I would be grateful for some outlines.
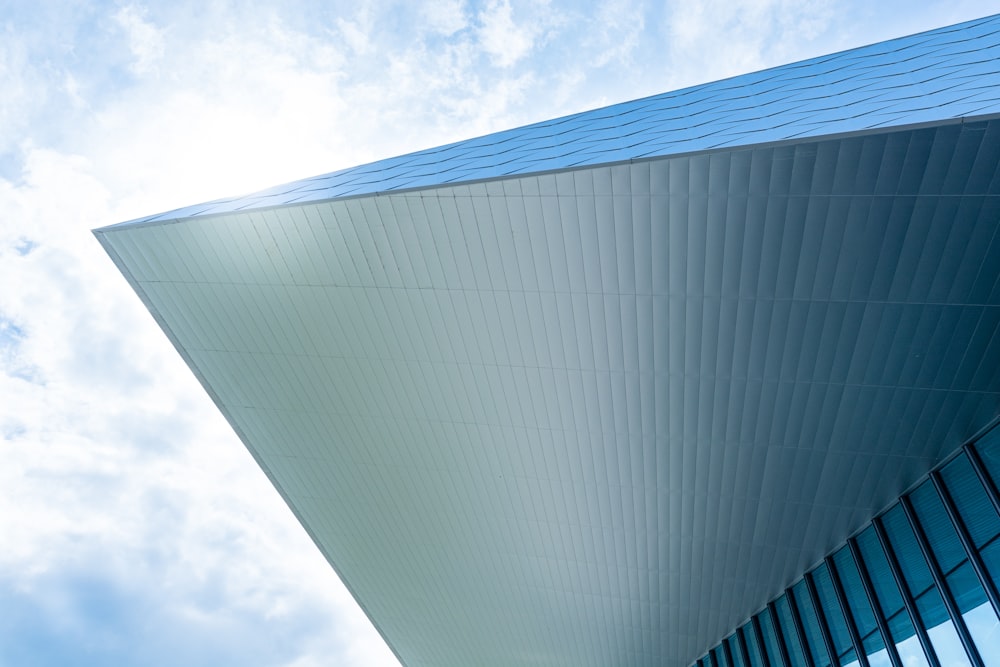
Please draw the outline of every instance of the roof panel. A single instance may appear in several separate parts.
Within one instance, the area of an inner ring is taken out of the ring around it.
[[[577,114],[380,161],[280,186],[241,198],[219,200],[121,224],[161,221],[251,208],[275,206],[475,180],[693,152],[911,124],[945,121],[971,115],[1000,114],[1000,99],[988,96],[974,106],[965,101],[968,95],[949,91],[964,77],[972,77],[977,85],[994,90],[1000,83],[1000,19],[998,15],[890,41]],[[857,83],[870,81],[862,94]],[[309,195],[295,194],[308,185]],[[734,129],[720,137],[722,126]],[[817,119],[802,124],[798,119]]]

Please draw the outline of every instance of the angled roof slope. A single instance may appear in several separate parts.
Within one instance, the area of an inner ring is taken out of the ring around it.
[[[135,220],[129,224],[433,186],[741,146],[928,123],[1000,113],[1000,14],[985,18],[757,72],[521,127],[285,184],[247,196],[210,202]]]

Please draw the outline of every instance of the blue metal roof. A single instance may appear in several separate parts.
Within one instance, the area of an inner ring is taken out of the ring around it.
[[[410,189],[750,145],[948,121],[1000,114],[1000,14],[990,17],[663,94],[593,110],[383,160],[285,184],[247,196],[213,201],[123,223],[134,224]]]

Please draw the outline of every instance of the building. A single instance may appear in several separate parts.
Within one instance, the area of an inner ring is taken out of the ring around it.
[[[1000,664],[998,616],[1000,432],[992,430],[1000,405],[1000,15],[815,59],[499,133],[98,230],[97,237],[399,658],[407,667],[483,665],[676,666]]]

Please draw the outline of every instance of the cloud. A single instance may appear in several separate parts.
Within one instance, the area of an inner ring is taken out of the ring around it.
[[[424,23],[430,31],[449,36],[468,27],[468,17],[464,0],[434,0],[420,4],[420,14]]]
[[[479,42],[483,50],[491,56],[495,64],[501,67],[510,67],[528,55],[534,46],[539,26],[523,22],[519,23],[515,22],[512,9],[509,0],[491,0],[478,16],[478,31]]]
[[[595,24],[601,27],[588,39],[596,52],[591,63],[596,67],[603,67],[611,63],[620,68],[629,68],[646,65],[633,63],[631,56],[638,46],[645,27],[645,16],[642,4],[627,0],[615,0],[601,4],[594,19]]]
[[[114,16],[115,20],[125,32],[134,61],[130,65],[131,71],[137,75],[143,75],[152,71],[163,57],[165,40],[162,31],[153,24],[145,20],[140,9],[132,5],[121,8]]]
[[[669,19],[670,47],[674,59],[688,63],[701,73],[701,81],[726,77],[806,57],[802,50],[828,30],[835,16],[833,4],[828,0],[811,0],[807,2],[788,0],[734,0],[730,2],[709,0],[699,3],[675,3]],[[836,49],[822,48],[815,55]],[[694,83],[698,80],[688,80],[684,84]]]
[[[93,159],[27,146],[19,184],[0,180],[0,282],[9,288],[0,291],[0,403],[3,407],[0,478],[0,530],[6,545],[0,552],[0,608],[23,610],[16,621],[0,623],[0,663],[23,664],[283,664],[331,655],[358,656],[356,665],[389,665],[397,663],[243,448],[91,236],[88,229],[122,215],[110,194],[123,184],[99,179]]]

